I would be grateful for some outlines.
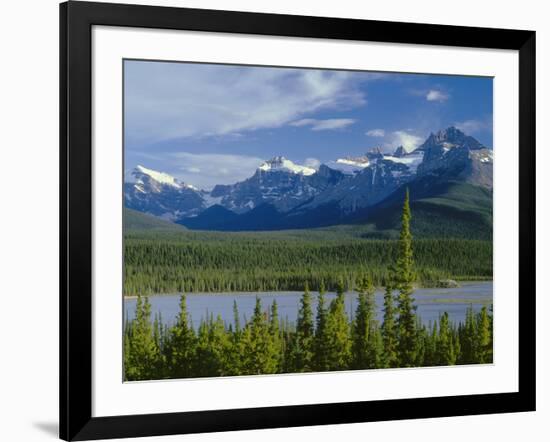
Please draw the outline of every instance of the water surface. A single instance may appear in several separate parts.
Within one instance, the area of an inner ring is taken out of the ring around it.
[[[280,319],[295,323],[297,316],[302,292],[234,292],[232,293],[196,293],[187,295],[187,307],[192,319],[193,326],[197,328],[202,320],[212,315],[215,317],[220,315],[227,325],[233,324],[233,302],[236,301],[242,323],[253,314],[256,296],[260,297],[264,311],[276,300]],[[415,290],[413,295],[417,309],[417,313],[426,325],[436,320],[445,312],[449,313],[450,320],[457,323],[464,321],[467,308],[471,305],[477,313],[484,305],[492,304],[493,281],[463,283],[459,288],[424,288]],[[160,314],[164,324],[172,325],[179,311],[179,294],[171,295],[157,295],[149,297],[153,317]],[[357,304],[357,292],[350,292],[345,294],[347,314],[352,316]],[[125,298],[124,303],[125,314],[130,320],[134,317],[136,305],[136,298]],[[378,320],[382,320],[383,290],[377,290],[375,294]],[[325,297],[327,305],[337,295],[332,292],[328,292]],[[317,307],[317,292],[312,292],[314,315]]]

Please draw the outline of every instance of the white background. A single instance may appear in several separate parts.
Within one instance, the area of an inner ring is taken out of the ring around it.
[[[48,0],[3,3],[1,33],[2,66],[0,70],[2,155],[0,181],[2,207],[0,247],[1,278],[3,291],[2,314],[0,318],[0,341],[2,353],[0,365],[0,440],[35,441],[55,439],[57,430],[58,316],[57,309],[58,213],[58,102],[58,17],[57,2]],[[231,9],[241,10],[484,26],[536,29],[538,34],[537,66],[538,116],[538,226],[550,224],[547,190],[550,182],[542,167],[550,162],[548,147],[543,144],[543,132],[550,118],[548,85],[542,80],[549,78],[550,31],[543,2],[531,0],[506,4],[467,0],[445,5],[441,1],[357,2],[352,0],[326,1],[257,1],[232,0]],[[538,409],[537,413],[468,417],[334,426],[156,438],[150,440],[225,441],[272,441],[304,439],[321,440],[364,440],[369,437],[387,440],[429,441],[433,440],[462,441],[468,439],[517,440],[528,436],[533,440],[545,440],[550,409],[548,373],[549,354],[547,340],[550,324],[542,322],[543,312],[550,308],[540,279],[538,285]],[[544,276],[550,264],[547,231],[538,229],[538,273]],[[169,2],[174,5],[223,9],[230,7],[222,0]]]

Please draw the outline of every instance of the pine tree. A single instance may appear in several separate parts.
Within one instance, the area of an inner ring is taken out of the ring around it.
[[[424,341],[425,339],[424,348],[424,361],[423,366],[433,366],[437,365],[437,335],[438,337],[437,328],[437,322],[435,321],[429,326],[430,332],[426,331],[424,335]]]
[[[160,332],[161,325],[159,321],[159,315],[155,313],[155,316],[153,324],[153,338],[156,346],[159,348],[161,347],[161,341],[160,343],[161,337],[161,330]]]
[[[329,343],[327,325],[327,319],[328,313],[325,304],[325,288],[324,283],[325,282],[321,281],[319,288],[316,318],[315,339],[315,346],[314,365],[316,371],[325,371],[329,370],[328,354],[329,350]]]
[[[454,348],[453,353],[454,351],[454,360],[453,365],[458,363],[461,353],[461,347],[460,340],[458,336],[458,333],[455,327],[452,330],[452,340]]]
[[[461,345],[460,364],[473,364],[477,363],[477,326],[472,306],[471,305],[467,308],[465,322],[459,329],[459,336]]]
[[[428,331],[426,327],[422,323],[421,319],[417,315],[416,320],[416,358],[414,364],[417,367],[425,365],[426,354],[427,350],[426,345],[427,341]]]
[[[376,309],[374,295],[375,289],[370,278],[364,277],[360,279],[358,286],[358,300],[352,334],[353,338],[353,342],[352,346],[353,352],[353,361],[352,366],[357,369],[364,368],[376,368],[380,363],[380,349],[376,333],[377,328],[375,320],[375,313]]]
[[[198,333],[197,339],[194,370],[195,376],[222,376],[228,373],[228,357],[230,349],[230,341],[223,322],[219,314],[214,321],[212,314],[207,321],[201,321]]]
[[[255,344],[253,342],[251,326],[246,322],[240,334],[238,351],[239,351],[239,375],[246,375],[259,374],[257,366],[255,363],[256,358],[252,351],[256,352]]]
[[[239,333],[241,329],[240,324],[240,319],[239,315],[238,306],[236,300],[234,300],[233,303],[233,307],[234,325],[234,329],[235,333]]]
[[[244,374],[264,374],[275,373],[277,369],[277,357],[269,331],[269,327],[265,316],[262,311],[260,298],[257,296],[254,312],[250,322],[247,325],[242,336],[243,342],[243,368]]]
[[[243,332],[241,328],[238,307],[236,300],[233,301],[233,309],[234,323],[229,337],[230,348],[228,352],[227,373],[229,375],[238,375],[242,374],[241,369],[242,361],[241,354],[243,354],[242,342],[241,337]]]
[[[313,314],[311,304],[311,296],[308,284],[306,281],[304,292],[301,298],[296,326],[296,330],[290,344],[290,367],[293,372],[303,372],[312,371],[313,367],[314,349],[314,331]]]
[[[190,323],[190,318],[187,310],[185,293],[180,296],[179,312],[174,325],[169,332],[168,341],[166,345],[166,356],[170,369],[169,377],[176,378],[183,378],[192,376],[194,371],[196,350],[196,335]]]
[[[487,313],[487,307],[483,306],[478,316],[477,323],[477,338],[478,346],[477,363],[492,363],[491,331],[491,327],[489,315]]]
[[[141,380],[154,379],[158,378],[159,360],[159,350],[156,344],[151,323],[151,306],[146,296],[144,300],[138,295],[136,306],[136,315],[129,336],[129,341],[125,350],[127,357],[125,368],[126,380]]]
[[[130,321],[126,319],[124,331],[124,338],[123,342],[124,346],[124,380],[131,380],[133,367],[131,367],[132,362],[131,359],[131,346],[133,326],[135,322],[134,320]]]
[[[282,321],[280,321],[280,325],[281,345],[282,359],[281,372],[285,373],[292,372],[293,368],[291,362],[291,346],[293,339],[294,331],[289,322],[287,317]]]
[[[283,341],[280,329],[280,325],[278,313],[278,304],[274,299],[271,307],[270,316],[269,335],[271,338],[271,347],[270,352],[274,361],[276,367],[274,372],[279,372],[284,363]]]
[[[411,215],[409,201],[409,192],[407,188],[402,215],[402,224],[399,242],[399,253],[396,264],[394,277],[395,279],[395,287],[398,291],[397,311],[398,315],[397,324],[399,366],[404,367],[410,367],[415,366],[417,357],[418,347],[417,329],[416,327],[417,321],[415,312],[414,299],[412,296],[413,290],[412,284],[415,278],[413,263],[412,236],[410,230],[410,225]]]
[[[371,331],[369,335],[369,347],[371,352],[369,359],[369,368],[384,368],[384,355],[383,340],[380,328],[376,321],[375,324]]]
[[[192,372],[193,372],[194,376],[215,376],[216,372],[214,363],[215,361],[211,360],[210,354],[209,330],[210,320],[201,320],[198,328]]]
[[[392,368],[397,367],[398,362],[397,347],[397,340],[394,303],[393,290],[388,280],[386,287],[384,297],[384,314],[381,332],[383,341],[383,366],[386,368]]]
[[[348,368],[351,358],[351,344],[349,324],[345,309],[344,285],[341,279],[337,285],[337,297],[331,302],[327,320],[328,356],[328,370],[342,370]]]
[[[440,317],[439,326],[439,332],[437,340],[436,353],[436,361],[437,365],[454,365],[456,362],[455,348],[453,342],[452,332],[450,328],[448,313],[446,312]]]
[[[157,351],[157,357],[156,368],[158,377],[164,377],[164,373],[166,368],[166,361],[165,356],[163,351],[165,346],[165,329],[162,322],[162,316],[160,312],[157,314],[155,314],[155,319],[153,325],[153,337]]]

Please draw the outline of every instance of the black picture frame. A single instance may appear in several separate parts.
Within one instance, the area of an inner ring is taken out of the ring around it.
[[[60,5],[60,435],[64,440],[83,440],[329,424],[527,411],[535,411],[535,91],[535,32],[529,31],[283,15],[69,1]],[[274,407],[122,416],[92,417],[92,137],[91,30],[94,25],[165,29],[383,42],[516,50],[519,54],[519,285],[525,294],[519,298],[519,392],[506,393]]]

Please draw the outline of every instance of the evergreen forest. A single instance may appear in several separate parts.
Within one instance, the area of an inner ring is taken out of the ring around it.
[[[391,278],[390,268],[397,258],[400,246],[400,239],[372,239],[356,236],[345,230],[320,230],[232,233],[228,232],[156,232],[138,231],[127,233],[125,241],[125,269],[124,288],[126,296],[184,293],[205,293],[269,291],[301,291],[308,283],[311,290],[318,291],[322,282],[328,291],[334,291],[342,279],[346,290],[352,290],[367,273],[376,287],[386,286]],[[492,280],[492,242],[483,240],[451,239],[423,239],[414,240],[415,284],[427,287],[436,285],[439,280],[476,281]]]
[[[126,243],[126,292],[138,295],[135,318],[124,325],[124,374],[127,381],[159,379],[332,371],[345,370],[491,363],[493,359],[493,321],[492,308],[483,307],[478,314],[469,307],[463,322],[452,324],[447,313],[443,313],[436,322],[424,326],[416,313],[414,290],[418,281],[454,276],[476,279],[491,277],[491,247],[482,241],[446,240],[427,240],[413,241],[410,229],[411,215],[408,191],[403,206],[399,238],[393,241],[353,240],[333,242],[329,238],[324,242],[311,238],[294,239],[290,237],[262,239],[243,235],[227,240],[216,237],[207,242],[175,240],[157,241],[137,235]],[[242,323],[236,302],[234,306],[234,324],[226,325],[221,318],[212,315],[195,330],[187,310],[185,293],[181,295],[177,321],[168,328],[157,315],[153,318],[147,294],[174,291],[291,290],[303,290],[296,324],[280,320],[276,302],[265,307],[257,297],[253,316]],[[356,310],[352,319],[347,316],[343,298],[348,290],[356,290],[358,299]],[[377,284],[385,287],[382,322],[377,320],[374,294]],[[329,304],[325,300],[325,287],[336,287],[337,296]],[[317,307],[313,312],[311,288],[319,291]]]

